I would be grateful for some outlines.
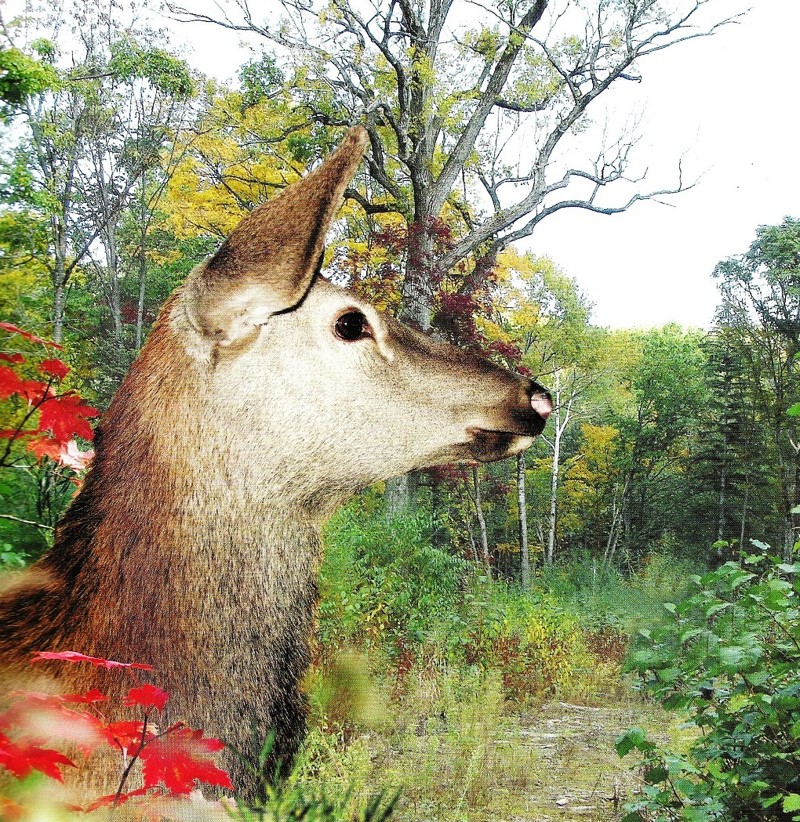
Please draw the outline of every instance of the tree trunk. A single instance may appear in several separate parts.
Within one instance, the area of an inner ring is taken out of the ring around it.
[[[414,492],[418,484],[416,474],[407,474],[402,476],[390,479],[386,483],[385,499],[386,501],[386,516],[390,519],[397,517],[410,508],[412,503]]]
[[[519,453],[516,458],[516,469],[519,516],[519,532],[521,563],[521,582],[524,590],[530,590],[530,563],[527,518],[527,509],[525,479],[525,464],[524,453]]]
[[[482,505],[482,501],[479,472],[477,466],[472,466],[472,476],[474,492],[473,501],[479,526],[480,534],[482,557],[487,574],[491,575],[491,560],[488,545],[488,535],[486,523]]]
[[[744,556],[743,552],[744,550],[744,545],[746,530],[747,514],[749,498],[749,479],[748,482],[745,486],[745,491],[741,514],[740,526],[739,549],[740,556]]]
[[[727,437],[723,436],[722,462],[719,480],[718,511],[717,533],[716,540],[720,541],[724,539],[725,531],[725,512],[727,484],[727,446],[726,441]]]
[[[147,264],[143,244],[140,249],[139,260],[139,283],[137,309],[135,335],[135,351],[137,352],[141,349],[143,342],[143,330],[146,287]]]
[[[409,226],[409,249],[407,265],[402,288],[402,300],[400,319],[424,332],[431,331],[431,308],[433,296],[430,270],[433,264],[433,242],[427,227],[428,220],[424,218],[418,226]],[[411,506],[418,483],[418,477],[413,474],[388,480],[386,486],[386,508],[389,518],[394,517]]]
[[[66,227],[63,220],[58,215],[54,215],[51,219],[54,243],[53,251],[54,255],[53,267],[51,273],[53,288],[53,328],[52,337],[54,342],[61,344],[63,340],[66,305],[68,275],[66,262],[68,245]]]
[[[63,343],[64,325],[66,302],[66,286],[62,279],[57,279],[58,275],[57,272],[54,276],[53,289],[53,324],[52,337],[53,341],[59,344]]]
[[[138,295],[135,334],[135,351],[138,352],[142,346],[147,273],[147,233],[149,222],[146,216],[147,212],[147,206],[145,200],[145,184],[140,187],[139,196],[140,212],[139,216],[140,234],[137,252],[138,272]]]
[[[555,384],[554,389],[554,397],[553,424],[554,436],[552,445],[553,451],[551,469],[551,478],[546,559],[547,564],[552,564],[554,559],[557,519],[557,495],[559,479],[560,446],[563,429],[561,417],[560,375],[557,370],[554,375]]]

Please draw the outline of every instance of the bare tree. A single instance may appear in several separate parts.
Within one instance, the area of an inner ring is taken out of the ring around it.
[[[485,4],[463,0],[368,0],[362,4],[346,0],[282,0],[272,19],[248,0],[216,0],[217,14],[203,14],[177,0],[167,3],[178,20],[202,21],[262,36],[295,71],[297,100],[315,121],[334,126],[365,120],[370,133],[369,179],[364,188],[348,192],[371,215],[394,211],[422,231],[405,270],[403,314],[423,328],[431,326],[432,270],[447,271],[466,258],[492,260],[503,247],[532,233],[543,218],[569,207],[607,214],[624,211],[637,202],[675,193],[687,187],[679,172],[671,185],[649,190],[632,168],[633,137],[624,134],[586,146],[587,111],[613,86],[641,81],[639,69],[644,58],[685,41],[709,35],[740,17],[735,13],[710,22],[701,20],[715,0],[663,3],[656,0],[533,0]],[[450,249],[436,254],[426,230],[447,210],[462,221],[458,239]],[[473,265],[466,288],[492,266]],[[624,196],[604,196],[610,188],[625,190]]]

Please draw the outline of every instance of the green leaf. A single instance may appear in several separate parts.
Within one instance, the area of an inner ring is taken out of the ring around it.
[[[730,603],[724,602],[720,603],[717,603],[708,607],[704,611],[706,618],[710,618],[718,613],[719,613],[730,608]]]
[[[686,644],[687,642],[695,637],[704,633],[706,629],[695,627],[694,628],[690,628],[685,631],[680,635],[679,640],[682,645]]]
[[[791,812],[800,810],[800,794],[792,793],[786,796],[783,801],[783,812]]]
[[[754,687],[758,687],[763,685],[769,681],[771,676],[770,672],[766,670],[762,670],[746,674],[745,678],[748,683]]]
[[[721,664],[727,669],[736,671],[746,656],[745,649],[740,646],[723,646],[719,648],[719,659]]]
[[[632,727],[617,738],[614,744],[617,752],[620,757],[624,756],[634,749],[642,751],[652,750],[654,745],[647,740],[647,732],[643,729],[639,727]]]
[[[644,778],[646,782],[652,785],[662,783],[666,781],[669,775],[668,769],[659,766],[657,767],[649,768],[645,771]]]

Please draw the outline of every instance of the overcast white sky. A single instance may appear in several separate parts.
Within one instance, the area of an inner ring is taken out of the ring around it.
[[[552,257],[573,278],[594,304],[593,322],[612,327],[650,327],[673,321],[688,326],[709,327],[718,298],[711,272],[719,260],[746,251],[759,225],[777,223],[786,215],[800,217],[800,75],[797,58],[797,38],[800,31],[800,0],[752,0],[753,7],[740,24],[727,27],[714,36],[679,45],[642,62],[643,82],[614,95],[614,104],[626,113],[642,114],[637,158],[650,169],[655,186],[673,182],[672,173],[682,155],[687,177],[701,177],[695,188],[671,199],[672,207],[645,201],[623,215],[605,216],[574,210],[558,213],[542,223],[524,248]],[[237,59],[222,44],[235,41],[216,27],[180,27],[181,36],[202,45],[191,60],[206,72],[224,77],[234,73]],[[717,13],[744,8],[747,0],[719,0]],[[214,43],[211,61],[205,44]]]

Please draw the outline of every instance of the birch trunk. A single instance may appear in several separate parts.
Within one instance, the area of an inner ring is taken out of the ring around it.
[[[521,563],[521,582],[524,590],[530,590],[530,565],[527,514],[525,479],[525,463],[524,454],[517,454],[516,461],[517,491],[519,514],[519,532]]]
[[[481,545],[482,558],[487,574],[491,574],[491,562],[488,545],[488,533],[484,514],[482,506],[482,499],[479,474],[477,466],[472,466],[472,474],[474,493],[473,501],[479,526]]]

